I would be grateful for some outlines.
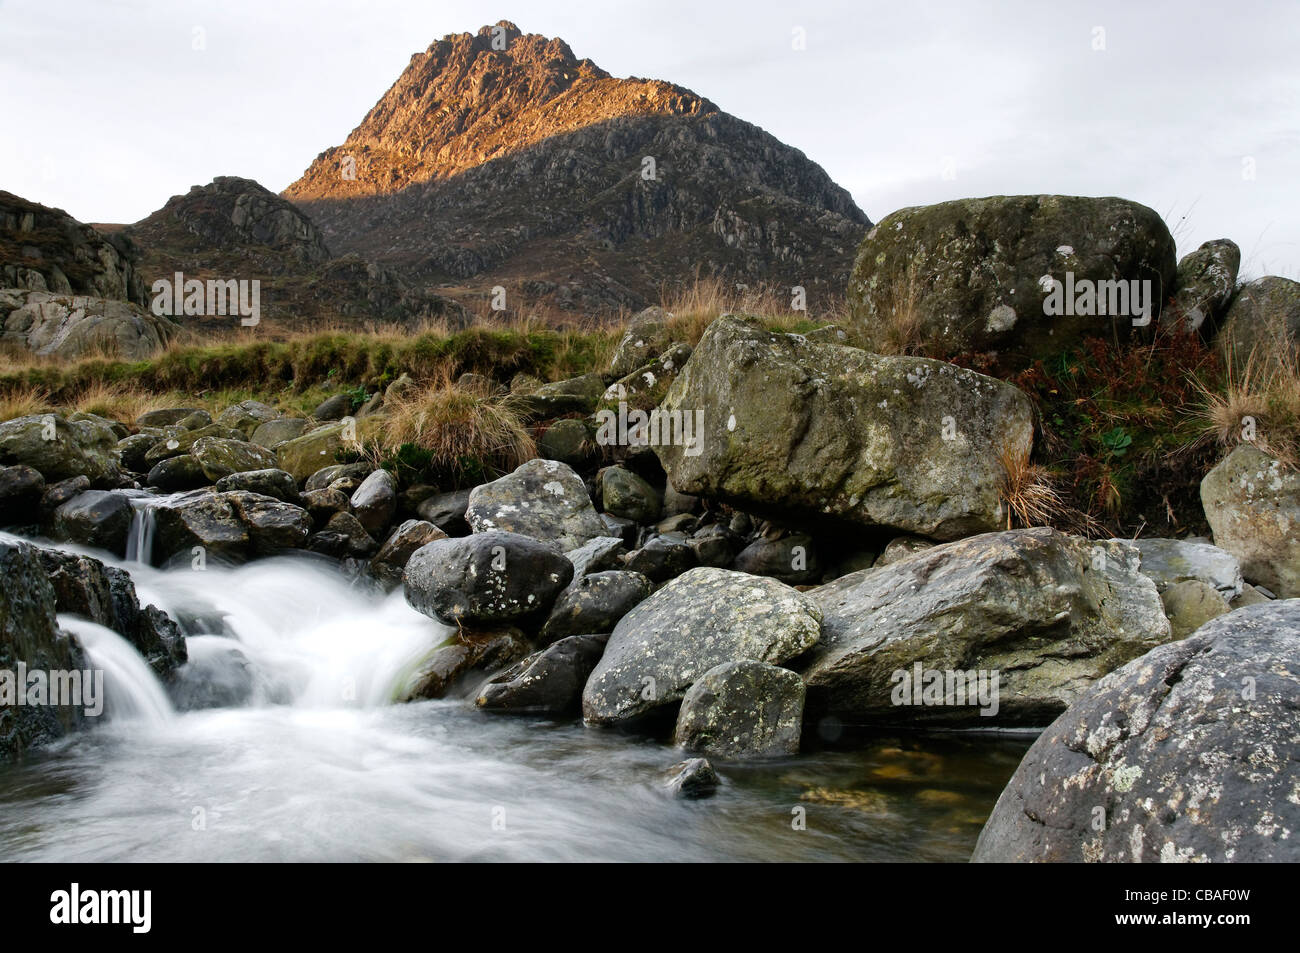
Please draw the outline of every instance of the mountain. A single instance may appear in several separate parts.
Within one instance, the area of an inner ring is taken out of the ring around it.
[[[579,60],[562,40],[527,34],[503,20],[497,26],[445,37],[412,57],[408,67],[342,145],[328,149],[283,193],[315,222],[331,248],[394,265],[450,294],[476,297],[497,283],[577,309],[637,306],[659,298],[662,285],[687,282],[699,271],[780,286],[803,285],[810,293],[839,294],[846,284],[856,246],[872,224],[844,190],[799,151],[684,88],[656,80],[614,78],[587,59]]]
[[[335,322],[346,324],[367,320],[406,324],[426,318],[446,318],[458,326],[468,320],[460,305],[416,286],[392,270],[352,255],[335,258],[312,221],[291,203],[252,180],[225,175],[204,186],[193,186],[187,194],[171,197],[163,207],[120,233],[139,251],[139,270],[149,282],[181,272],[188,278],[255,279],[260,282],[261,307],[271,333]],[[223,317],[198,321],[208,329],[235,328],[237,323]]]

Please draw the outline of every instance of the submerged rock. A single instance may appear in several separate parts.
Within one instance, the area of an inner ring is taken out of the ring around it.
[[[1000,797],[981,834],[972,859],[977,862],[1140,862],[1300,862],[1300,804],[1296,796],[1296,765],[1300,758],[1300,677],[1294,661],[1300,656],[1300,599],[1245,608],[1217,618],[1186,639],[1157,648],[1107,676],[1071,705],[1034,743]]]
[[[692,758],[673,766],[669,771],[665,786],[674,796],[686,799],[706,798],[712,796],[720,784],[720,778],[709,761],[704,758]]]

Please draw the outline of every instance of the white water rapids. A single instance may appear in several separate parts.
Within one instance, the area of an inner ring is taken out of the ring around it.
[[[131,572],[141,603],[158,605],[186,627],[190,663],[166,689],[124,639],[92,623],[62,615],[59,623],[82,641],[93,667],[104,671],[109,706],[98,724],[0,769],[0,860],[81,861],[179,860],[965,860],[988,812],[1028,741],[886,739],[855,751],[817,751],[788,760],[718,766],[725,784],[710,801],[677,801],[663,792],[664,771],[686,756],[663,740],[585,728],[578,719],[486,715],[460,699],[392,705],[391,698],[412,668],[452,630],[410,609],[400,591],[383,597],[352,588],[329,561],[304,556],[263,559],[240,567],[160,568],[90,553]],[[152,518],[143,506],[132,533],[135,554],[148,557]],[[197,698],[212,708],[178,710]],[[804,829],[791,822],[803,810]]]

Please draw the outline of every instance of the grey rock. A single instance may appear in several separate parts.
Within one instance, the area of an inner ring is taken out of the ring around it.
[[[370,574],[381,583],[385,589],[392,589],[401,584],[403,571],[412,554],[424,545],[447,537],[443,531],[427,521],[411,519],[404,522],[386,539],[369,564]]]
[[[557,544],[562,552],[573,549],[606,534],[581,478],[569,467],[559,462],[536,459],[524,463],[511,473],[495,481],[478,486],[471,491],[465,517],[475,533],[498,530],[514,533]]]
[[[575,579],[559,596],[539,636],[540,642],[549,643],[567,636],[582,634],[596,634],[612,632],[619,620],[651,594],[651,582],[641,574],[623,570],[611,570],[585,574]]]
[[[60,538],[105,550],[119,557],[125,556],[127,539],[133,518],[133,510],[128,497],[120,492],[96,490],[89,490],[58,506],[54,513],[55,532]]]
[[[606,512],[642,523],[651,523],[657,521],[663,508],[663,496],[643,478],[622,467],[612,466],[602,470],[600,476],[600,489],[603,506]]]
[[[1241,444],[1203,478],[1200,489],[1201,501],[1217,546],[1237,557],[1245,581],[1266,587],[1282,598],[1300,597],[1300,475],[1269,455],[1248,444]]]
[[[397,483],[391,473],[383,469],[379,469],[368,475],[355,490],[350,498],[352,512],[371,535],[379,538],[391,522],[396,512],[397,502]]]
[[[1141,552],[1140,571],[1154,580],[1158,591],[1163,592],[1172,585],[1189,580],[1198,580],[1208,584],[1222,593],[1225,599],[1231,599],[1240,593],[1243,585],[1240,564],[1232,554],[1211,544],[1163,538],[1148,538],[1127,541]]]
[[[293,477],[285,471],[274,468],[233,473],[216,481],[215,488],[220,492],[235,490],[244,490],[273,498],[296,505],[302,505],[302,500]]]
[[[674,733],[674,743],[680,747],[716,756],[735,758],[796,754],[799,749],[805,691],[803,680],[793,671],[753,660],[741,660],[721,664],[707,671],[692,685],[683,698]]]
[[[604,650],[605,639],[598,635],[575,635],[560,640],[529,656],[492,678],[480,688],[475,701],[477,707],[488,710],[536,714],[565,714],[577,710],[580,705],[583,686]]]

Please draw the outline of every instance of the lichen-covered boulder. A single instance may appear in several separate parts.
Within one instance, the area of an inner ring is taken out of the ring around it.
[[[1009,363],[1023,363],[1057,353],[1086,336],[1128,336],[1133,326],[1133,314],[1101,314],[1081,299],[1083,289],[1101,282],[1125,282],[1126,298],[1134,281],[1151,283],[1137,287],[1151,307],[1149,318],[1153,323],[1163,302],[1172,294],[1176,268],[1175,242],[1158,213],[1126,199],[1041,195],[1023,195],[963,199],[897,211],[882,219],[861,243],[848,288],[850,309],[866,348],[883,350],[902,323],[915,322],[919,337],[933,356],[948,357],[967,352],[997,351]],[[1067,313],[1048,315],[1045,305],[1052,280],[1078,290]]]
[[[980,836],[972,859],[977,862],[1300,862],[1300,801],[1296,794],[1297,764],[1300,760],[1300,668],[1300,599],[1246,607],[1212,620],[1187,639],[1156,648],[1099,681],[1051,725],[1031,747],[999,799]]]
[[[241,440],[207,437],[194,442],[190,450],[191,455],[197,460],[207,478],[214,482],[234,473],[278,469],[276,455],[263,447]]]
[[[1229,306],[1215,342],[1225,362],[1242,374],[1254,356],[1254,369],[1264,374],[1276,369],[1276,357],[1284,349],[1290,349],[1293,355],[1300,346],[1300,282],[1277,276],[1266,276],[1244,285],[1238,292]]]
[[[51,413],[26,416],[0,423],[0,465],[27,465],[39,472],[49,484],[83,474],[94,484],[117,479],[119,473],[116,435],[109,429],[96,426],[88,421],[69,421],[60,415]]]
[[[3,339],[20,343],[36,354],[75,359],[90,353],[107,351],[127,360],[139,360],[153,355],[177,333],[179,326],[169,319],[155,315],[129,302],[100,297],[64,295],[35,291],[27,293],[20,306],[9,311],[3,319]]]
[[[811,707],[864,722],[953,725],[1046,724],[1100,677],[1171,638],[1171,630],[1153,582],[1137,571],[1138,552],[1118,541],[1092,541],[1041,528],[980,535],[915,553],[885,567],[850,574],[807,593],[823,612],[823,635],[804,672]],[[970,679],[948,685],[948,673],[986,673],[978,688],[994,687],[994,698],[972,698]],[[944,691],[932,697],[922,693],[933,672],[941,673]]]
[[[743,318],[727,316],[712,322],[659,410],[699,422],[693,443],[661,439],[655,449],[677,491],[727,502],[748,511],[778,510],[787,515],[828,518],[864,526],[886,526],[945,540],[1005,526],[1001,497],[1006,474],[998,459],[1001,450],[1014,457],[1028,455],[1033,437],[1033,411],[1029,399],[1014,386],[942,362],[908,357],[883,357],[849,347],[812,344],[799,335],[772,333]]]
[[[777,581],[722,569],[698,568],[681,575],[631,610],[615,627],[600,663],[586,684],[583,695],[583,718],[592,725],[609,725],[632,720],[680,700],[693,683],[716,664],[747,659],[778,664],[800,655],[817,643],[821,630],[821,611],[807,596]]]
[[[498,530],[519,534],[558,545],[561,551],[568,551],[606,534],[582,480],[570,467],[557,461],[535,459],[526,462],[506,476],[473,489],[468,499],[465,517],[475,533]]]
[[[413,608],[446,624],[492,626],[544,615],[573,577],[573,564],[555,549],[530,537],[508,532],[491,531],[460,538],[440,538],[421,547],[409,557],[403,575],[406,599]]]
[[[1264,586],[1281,598],[1300,597],[1300,475],[1277,459],[1250,445],[1244,444],[1237,447],[1203,479],[1200,489],[1201,501],[1217,546],[1238,558],[1245,581]]]
[[[711,755],[736,758],[795,754],[799,749],[805,693],[804,683],[798,674],[785,668],[751,660],[740,660],[719,665],[706,672],[684,695],[674,732],[674,745]]]
[[[1241,256],[1239,247],[1229,239],[1220,239],[1206,242],[1179,261],[1176,274],[1176,291],[1170,306],[1161,313],[1161,323],[1172,323],[1183,330],[1196,331],[1208,320],[1215,322],[1222,315],[1235,289]]]

